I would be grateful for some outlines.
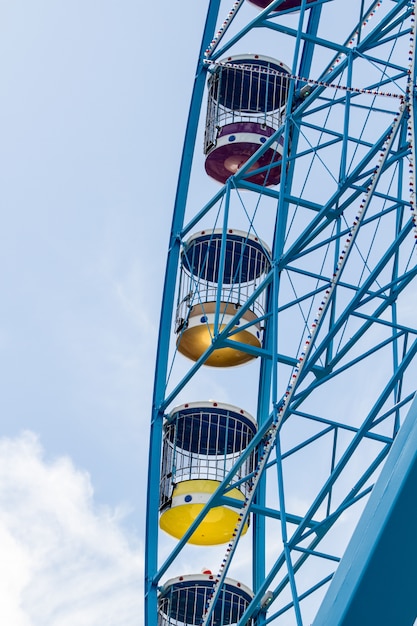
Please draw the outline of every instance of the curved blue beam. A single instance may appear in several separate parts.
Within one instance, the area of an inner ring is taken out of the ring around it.
[[[416,532],[417,518],[417,397],[413,403],[393,445],[363,513],[312,626],[357,626],[363,624],[372,624],[404,626],[412,626],[417,615],[417,536]]]

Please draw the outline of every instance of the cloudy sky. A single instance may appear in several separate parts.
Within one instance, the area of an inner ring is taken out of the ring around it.
[[[154,364],[167,244],[190,93],[208,2],[189,0],[153,3],[133,0],[0,0],[0,212],[1,218],[0,241],[0,549],[0,624],[19,626],[142,626],[142,589],[148,436]],[[233,402],[223,381],[210,389],[210,397]],[[239,403],[253,414],[257,397],[244,388]],[[202,373],[190,397],[207,399],[201,392],[205,381]],[[199,571],[193,550],[183,572]],[[203,176],[207,196],[218,186]],[[198,180],[190,194],[201,200]],[[249,570],[244,553],[239,568]],[[285,50],[283,60],[288,63],[292,52]],[[201,550],[200,567],[208,565]]]
[[[113,0],[0,0],[0,209],[1,213],[0,270],[1,307],[0,312],[0,547],[0,623],[16,626],[130,626],[141,624],[144,505],[148,430],[157,329],[168,233],[190,91],[207,3],[182,0],[180,13],[176,4]]]

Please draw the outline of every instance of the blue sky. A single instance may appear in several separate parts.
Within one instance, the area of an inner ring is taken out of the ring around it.
[[[3,388],[0,397],[0,543],[3,555],[0,576],[1,607],[0,622],[19,626],[140,624],[145,486],[148,430],[157,329],[168,235],[188,103],[206,8],[205,3],[182,0],[180,13],[175,3],[140,3],[130,0],[0,1],[0,70],[2,86],[0,104],[0,204],[1,208],[0,275],[1,306],[0,317],[0,374]]]

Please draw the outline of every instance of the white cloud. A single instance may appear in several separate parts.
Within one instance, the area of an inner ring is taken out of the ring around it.
[[[0,598],[0,623],[20,626],[134,626],[142,621],[142,551],[122,529],[116,514],[108,509],[98,509],[94,506],[93,491],[88,474],[77,470],[69,459],[61,458],[51,462],[45,461],[38,439],[31,433],[26,433],[15,439],[0,439]]]

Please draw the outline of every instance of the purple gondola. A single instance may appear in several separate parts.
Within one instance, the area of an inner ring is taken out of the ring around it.
[[[209,89],[204,151],[206,155],[205,167],[207,174],[222,184],[234,174],[254,155],[262,145],[268,142],[268,146],[248,169],[248,175],[244,177],[251,182],[267,186],[279,184],[283,151],[283,139],[282,135],[270,143],[270,139],[281,125],[288,94],[290,69],[281,62],[261,55],[242,55],[224,58],[215,68],[209,81]]]
[[[292,9],[300,9],[302,2],[301,0],[283,0],[283,2],[278,5],[275,9],[277,11],[284,11]],[[271,2],[273,0],[248,0],[253,4],[263,9],[267,7]],[[309,5],[314,3],[318,0],[307,0],[306,4]]]

